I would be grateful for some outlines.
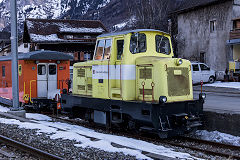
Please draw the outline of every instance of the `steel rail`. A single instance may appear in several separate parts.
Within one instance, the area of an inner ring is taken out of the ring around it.
[[[198,151],[204,153],[216,156],[226,157],[227,158],[240,159],[240,155],[234,155],[230,153],[223,153],[219,151],[209,150],[204,147],[205,148],[199,147],[197,146],[199,145],[194,145],[194,146],[183,143],[183,141],[191,142],[200,143],[198,144],[208,145],[212,147],[213,145],[215,149],[220,149],[218,148],[224,149],[228,149],[232,150],[239,151],[238,154],[240,151],[240,147],[232,145],[225,144],[217,142],[210,141],[204,140],[188,137],[181,136],[176,140],[183,140],[182,142],[178,143],[169,141],[159,141],[170,145],[171,145],[179,147],[188,148],[192,150]]]
[[[205,149],[207,148],[198,147],[198,145],[192,146],[185,144],[183,144],[183,141],[192,142],[204,145],[206,145],[210,146],[209,148],[213,146],[216,150],[216,148],[227,149],[236,150],[240,152],[240,147],[232,145],[216,142],[204,140],[192,138],[190,137],[180,136],[174,139],[181,141],[179,142],[181,143],[172,142],[172,140],[170,139],[166,140],[162,139],[159,139],[155,137],[153,138],[144,136],[129,134],[125,132],[124,131],[123,135],[128,137],[135,138],[150,142],[154,142],[166,144],[178,147],[186,148],[197,151],[207,154],[215,156],[225,157],[227,158],[240,159],[240,155],[233,155],[230,153],[223,153],[219,151],[209,150]],[[59,117],[53,116],[50,117],[61,120],[67,122],[79,125],[83,125],[86,127],[91,128],[93,127],[89,124],[85,122],[79,122],[78,120],[70,119],[64,119]],[[112,134],[113,133],[119,134],[119,130],[115,132],[113,130]]]
[[[207,154],[215,156],[225,157],[229,158],[240,159],[240,156],[238,155],[233,155],[229,153],[222,153],[218,151],[210,150],[206,150],[206,148],[204,148],[204,149],[195,145],[196,146],[192,146],[185,144],[183,144],[183,141],[199,143],[200,144],[211,146],[214,146],[214,148],[228,149],[237,150],[240,152],[240,147],[226,144],[210,141],[192,138],[188,137],[180,136],[174,139],[175,141],[175,139],[180,141],[180,143],[173,142],[171,139],[166,140],[162,139],[159,139],[155,137],[153,138],[140,135],[136,135],[136,133],[133,137],[133,134],[129,134],[126,132],[125,132],[121,134],[125,135],[124,136],[138,139],[150,142],[154,142],[166,144],[178,147],[186,148],[197,151]],[[70,119],[65,119],[58,117],[54,116],[50,116],[50,117],[67,122],[74,124],[81,125],[82,125],[89,128],[94,128],[93,126],[87,123],[82,121],[80,123],[78,120]],[[119,134],[119,130],[115,132],[115,131],[112,130],[112,133]]]
[[[188,146],[183,144],[179,144],[172,142],[164,142],[164,143],[175,146],[179,147],[186,148],[197,151],[208,154],[215,156],[217,156],[229,158],[240,159],[240,156],[236,155],[229,154],[220,152],[213,151],[200,148],[193,146]]]
[[[202,143],[209,145],[217,146],[223,148],[237,150],[239,150],[239,154],[240,152],[240,146],[233,145],[222,143],[211,141],[200,139],[189,137],[181,136],[180,138],[184,140],[195,142]]]
[[[4,136],[0,135],[0,142],[4,143],[13,147],[26,152],[30,154],[31,155],[38,156],[40,158],[48,160],[63,160],[63,158],[57,156],[46,152],[36,148],[30,146],[20,142],[14,140]]]

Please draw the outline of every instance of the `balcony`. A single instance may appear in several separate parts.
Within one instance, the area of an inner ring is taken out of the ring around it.
[[[235,29],[231,31],[230,32],[230,40],[235,39],[240,39],[240,29]]]

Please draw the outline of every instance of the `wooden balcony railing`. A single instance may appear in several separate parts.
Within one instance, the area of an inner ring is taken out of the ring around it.
[[[230,40],[235,39],[240,39],[240,29],[237,29],[230,31]]]

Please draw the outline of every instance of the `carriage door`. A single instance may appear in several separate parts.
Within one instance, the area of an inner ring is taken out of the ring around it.
[[[37,94],[39,98],[46,98],[47,96],[47,64],[43,63],[39,64],[38,63],[37,69],[38,67],[37,82]]]
[[[50,99],[54,98],[56,93],[57,93],[57,64],[48,64],[48,89],[47,95],[48,99]]]

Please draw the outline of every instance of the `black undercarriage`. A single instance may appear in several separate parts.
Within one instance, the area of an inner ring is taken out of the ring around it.
[[[110,128],[114,126],[119,126],[124,127],[130,129],[135,129],[146,132],[157,133],[161,138],[165,138],[174,136],[179,135],[190,132],[198,127],[202,125],[200,119],[203,112],[203,105],[204,101],[203,99],[170,103],[155,103],[135,101],[125,101],[106,99],[94,98],[90,97],[73,95],[69,94],[62,94],[61,98],[62,104],[62,108],[64,112],[68,112],[73,117],[79,117],[100,124],[106,125],[107,128]]]
[[[33,100],[32,98],[32,103],[26,104],[25,103],[24,108],[27,110],[31,110],[39,112],[42,111],[50,111],[55,110],[57,106],[57,102],[55,100],[49,99],[44,99],[34,98]]]

